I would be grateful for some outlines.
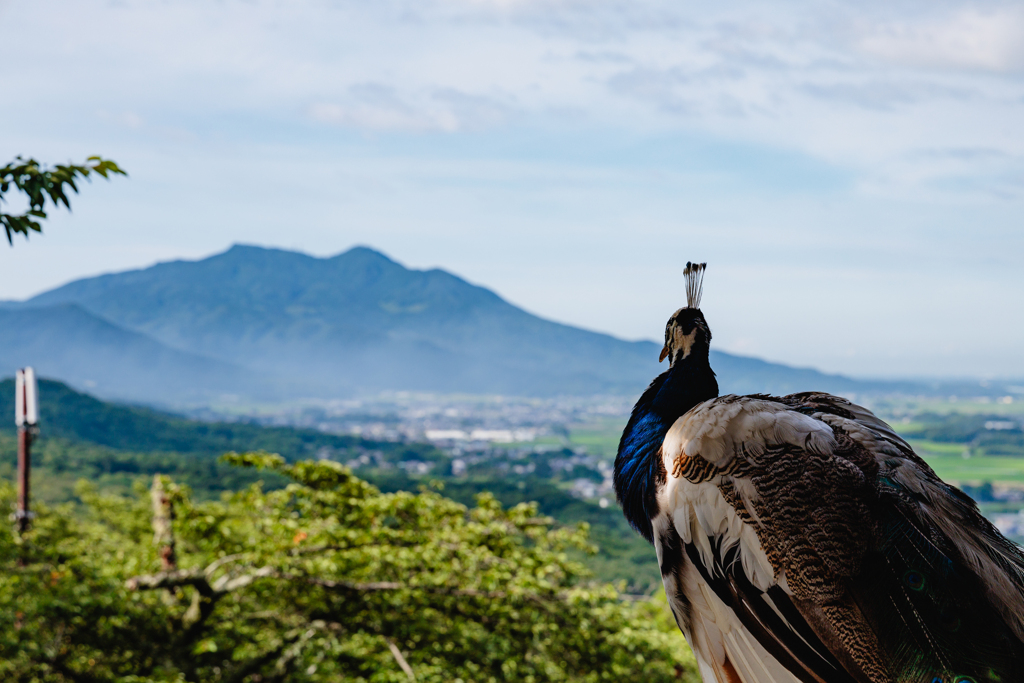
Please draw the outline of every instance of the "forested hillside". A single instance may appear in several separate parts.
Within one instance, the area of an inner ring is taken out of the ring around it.
[[[267,427],[242,421],[226,423],[189,420],[176,415],[139,406],[131,406],[107,402],[74,390],[61,382],[41,378],[39,385],[40,423],[45,426],[44,437],[87,442],[96,445],[137,452],[170,452],[215,455],[234,450],[259,449],[277,452],[291,459],[314,456],[318,452],[382,446],[356,437],[330,434],[310,429],[282,428]],[[8,379],[0,382],[0,414],[14,415],[14,381]],[[13,421],[0,422],[0,431],[14,432]]]

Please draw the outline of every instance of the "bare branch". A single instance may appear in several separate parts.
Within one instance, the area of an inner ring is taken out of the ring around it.
[[[387,638],[387,643],[390,650],[400,667],[406,674],[410,680],[415,680],[415,676],[412,669],[393,640]]]
[[[356,544],[332,544],[304,547],[296,547],[289,550],[289,554],[293,556],[299,556],[331,551],[344,552],[363,549],[370,547],[378,547],[382,544],[378,541]],[[388,547],[417,547],[427,545],[426,541],[418,540],[407,541],[396,539],[390,539],[386,542]],[[462,550],[457,544],[449,543],[441,543],[439,547],[455,550]]]
[[[262,567],[248,574],[233,577],[229,576],[222,577],[211,584],[208,577],[210,573],[209,568],[205,570],[183,570],[131,577],[125,584],[128,590],[149,590],[185,586],[194,586],[201,595],[210,598],[219,597],[225,594],[249,585],[259,578],[264,578],[278,575],[275,569],[271,567]]]
[[[509,593],[505,591],[485,591],[473,589],[462,589],[443,586],[415,586],[387,581],[362,583],[278,572],[274,567],[265,566],[243,575],[222,577],[211,584],[209,580],[210,568],[203,570],[184,570],[132,577],[125,583],[128,590],[147,590],[192,585],[205,597],[218,598],[225,594],[248,586],[259,578],[276,578],[291,581],[299,581],[331,590],[356,593],[404,590],[420,591],[432,594],[459,597],[498,599],[518,598],[540,604],[563,600],[566,596],[565,592],[552,595],[543,595],[535,593]]]
[[[403,584],[395,582],[383,582],[357,583],[346,581],[337,581],[312,577],[304,577],[293,575],[281,575],[282,578],[295,579],[299,579],[311,584],[334,590],[341,590],[357,592],[371,592],[378,591],[399,590],[408,587]]]
[[[263,567],[251,573],[233,578],[226,576],[219,579],[213,584],[213,589],[215,593],[220,594],[227,593],[245,587],[249,585],[258,579],[277,575],[275,570],[271,567]]]
[[[162,572],[151,575],[143,575],[130,578],[125,585],[128,590],[151,590],[184,586],[194,586],[202,595],[212,595],[213,591],[203,571],[199,570],[178,570],[169,572]]]
[[[204,572],[207,577],[211,577],[214,572],[225,564],[232,562],[244,556],[245,555],[241,553],[234,554],[225,556],[216,560],[206,567]]]

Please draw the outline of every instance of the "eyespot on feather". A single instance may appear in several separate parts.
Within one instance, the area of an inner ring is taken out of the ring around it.
[[[915,570],[909,570],[904,575],[904,582],[911,591],[920,592],[926,587],[927,580],[924,574]]]

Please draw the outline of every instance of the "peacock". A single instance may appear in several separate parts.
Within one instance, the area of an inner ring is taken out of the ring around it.
[[[1024,683],[1024,554],[985,519],[969,496],[943,481],[892,428],[870,411],[843,398],[815,391],[790,395],[721,395],[708,358],[712,333],[699,307],[706,264],[686,263],[687,304],[668,319],[661,359],[669,359],[669,369],[653,380],[634,407],[621,438],[613,471],[617,499],[631,526],[655,547],[668,600],[678,625],[694,651],[703,683]]]

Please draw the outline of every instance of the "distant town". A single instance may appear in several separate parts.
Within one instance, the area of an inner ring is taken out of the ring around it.
[[[193,418],[254,421],[266,426],[306,427],[329,433],[357,435],[371,440],[431,444],[447,456],[444,461],[405,459],[397,462],[374,450],[338,458],[354,469],[399,470],[416,477],[463,477],[540,478],[550,480],[575,497],[606,507],[615,503],[610,476],[618,439],[635,398],[619,396],[537,398],[489,397],[397,392],[359,400],[308,401],[272,406],[232,406],[196,411]],[[1024,540],[1024,402],[1018,394],[996,397],[907,398],[898,396],[860,397],[860,401],[891,422],[945,479],[955,482],[976,499],[993,522],[1008,536]],[[317,454],[322,458],[337,458],[329,449]]]

